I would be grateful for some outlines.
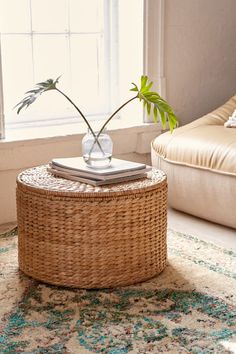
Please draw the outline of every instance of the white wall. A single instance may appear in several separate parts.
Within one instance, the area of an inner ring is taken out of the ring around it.
[[[195,119],[219,106],[236,93],[236,0],[165,0],[165,52],[164,69],[166,80],[166,88],[167,98],[174,108],[181,120],[181,124],[185,124]]]

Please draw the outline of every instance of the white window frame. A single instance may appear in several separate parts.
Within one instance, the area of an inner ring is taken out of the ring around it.
[[[166,98],[166,79],[164,73],[164,26],[165,4],[165,0],[144,0],[144,48],[143,52],[144,58],[144,73],[155,83],[154,87],[163,98]],[[150,119],[145,113],[144,118],[144,122],[150,122]]]
[[[155,82],[158,88],[158,91],[162,97],[166,98],[166,79],[164,75],[164,22],[165,4],[165,0],[144,0],[144,44],[143,48],[144,62],[144,69],[143,67],[144,74],[148,75],[151,80]],[[2,80],[1,50],[1,40],[0,42],[0,140],[5,138],[4,109]],[[144,117],[143,122],[151,122],[145,115]],[[109,69],[112,75],[112,68]]]

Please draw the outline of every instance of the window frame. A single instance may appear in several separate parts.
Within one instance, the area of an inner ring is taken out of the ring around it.
[[[164,32],[165,26],[164,22],[165,12],[165,0],[144,0],[144,46],[143,50],[144,60],[144,73],[155,83],[153,88],[164,98],[166,98],[166,79],[164,73]],[[147,114],[144,114],[144,122],[153,122],[153,118],[148,117]]]

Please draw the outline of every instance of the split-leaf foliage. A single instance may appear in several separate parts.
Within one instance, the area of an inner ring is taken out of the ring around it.
[[[142,75],[140,82],[140,89],[135,83],[131,83],[134,87],[129,90],[136,93],[136,95],[120,106],[106,121],[103,125],[98,134],[97,139],[109,122],[122,108],[135,99],[139,99],[143,104],[144,108],[149,116],[153,113],[153,118],[154,122],[158,122],[160,118],[163,129],[166,129],[167,121],[171,132],[176,128],[178,124],[178,120],[173,110],[166,100],[165,100],[156,92],[151,90],[153,84],[148,78],[148,76]],[[18,115],[22,109],[27,108],[42,94],[47,91],[51,90],[55,90],[62,94],[66,99],[70,101],[82,117],[87,125],[92,134],[95,136],[95,134],[90,124],[85,116],[72,100],[67,96],[64,92],[57,88],[60,76],[56,80],[50,79],[43,82],[38,83],[34,89],[30,90],[25,93],[26,96],[14,107],[18,109],[17,110]]]

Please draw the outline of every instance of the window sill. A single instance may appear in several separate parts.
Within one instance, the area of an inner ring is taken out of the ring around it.
[[[44,143],[55,141],[65,141],[74,137],[79,138],[84,136],[87,132],[87,128],[83,121],[78,123],[62,125],[39,127],[26,127],[18,129],[10,129],[6,131],[6,136],[4,140],[0,140],[0,149],[5,148],[22,145],[40,144]],[[150,123],[144,123],[141,119],[133,121],[131,120],[117,119],[111,122],[110,121],[107,131],[112,137],[114,134],[127,133],[133,133],[154,132],[157,134],[161,132],[160,124]],[[93,122],[93,127],[96,132],[102,127],[103,121]]]
[[[86,125],[79,123],[71,126],[62,126],[39,128],[34,129],[30,128],[19,131],[15,130],[8,134],[6,139],[0,141],[0,151],[1,157],[0,172],[13,171],[19,171],[30,167],[48,163],[53,158],[57,157],[82,156],[81,145],[82,139],[86,131]],[[144,123],[140,121],[133,122],[129,120],[125,121],[117,119],[110,123],[108,132],[112,138],[113,142],[113,155],[125,159],[132,159],[138,154],[140,159],[150,152],[150,143],[155,137],[161,134],[161,128],[159,124],[151,123]],[[98,127],[101,127],[101,120]]]

